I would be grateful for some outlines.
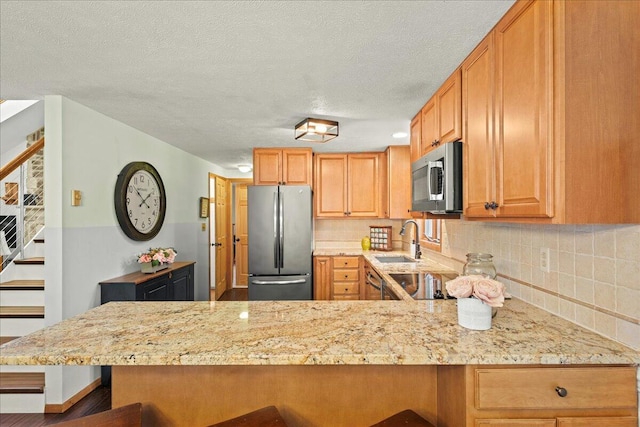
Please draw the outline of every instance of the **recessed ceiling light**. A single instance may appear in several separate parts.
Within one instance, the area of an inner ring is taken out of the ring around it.
[[[405,132],[397,132],[393,134],[392,133],[392,137],[398,139],[407,137],[409,135]]]

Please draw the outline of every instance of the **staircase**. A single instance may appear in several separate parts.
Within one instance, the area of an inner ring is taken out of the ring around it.
[[[14,260],[0,275],[0,343],[4,343],[38,330],[44,327],[45,298],[44,293],[44,239],[35,239],[25,249],[26,258]],[[44,366],[0,366],[0,413],[26,413],[30,412],[43,413],[45,405],[45,377]]]
[[[44,138],[40,130],[27,137],[27,149],[15,159],[0,169],[0,179],[11,182],[17,194],[7,194],[5,185],[5,193],[1,199],[3,218],[12,217],[12,225],[3,227],[4,237],[11,236],[8,246],[5,238],[3,253],[8,249],[12,252],[5,254],[0,266],[0,345],[5,345],[12,340],[44,328],[45,302],[44,239],[42,239],[44,227],[44,193],[43,154]],[[45,405],[45,366],[0,366],[0,413],[44,413]]]

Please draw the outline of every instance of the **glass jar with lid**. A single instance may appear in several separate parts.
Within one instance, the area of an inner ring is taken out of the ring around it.
[[[481,275],[491,279],[495,279],[497,275],[496,269],[493,263],[493,255],[486,253],[470,253],[466,254],[467,260],[463,268],[463,275]]]

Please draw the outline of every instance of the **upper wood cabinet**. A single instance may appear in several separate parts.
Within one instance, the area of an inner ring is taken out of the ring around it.
[[[380,156],[381,182],[381,206],[382,208],[381,217],[386,218],[404,219],[409,217],[411,208],[411,172],[410,147],[405,145],[403,146],[396,145],[394,146],[389,146],[385,152]]]
[[[458,68],[443,84],[428,102],[423,107],[420,114],[421,118],[420,143],[420,154],[418,158],[432,150],[440,144],[446,143],[460,139],[462,135],[461,118],[461,72]]]
[[[284,149],[278,148],[254,148],[253,152],[254,178],[254,185],[312,185],[312,150],[309,148],[288,148]]]
[[[552,31],[552,2],[517,3],[462,64],[463,122],[465,199],[464,212],[466,217],[551,217],[553,213],[551,200],[552,188],[551,140],[548,111],[552,96],[552,49],[550,35]]]
[[[464,212],[466,216],[482,217],[494,215],[496,211],[485,209],[485,205],[490,201],[495,199],[495,184],[494,180],[496,176],[494,162],[495,153],[494,138],[494,106],[493,102],[494,80],[494,56],[493,33],[490,33],[471,54],[462,65],[462,100],[463,134],[463,166]]]
[[[632,143],[640,137],[640,80],[628,71],[640,68],[640,57],[629,53],[640,51],[640,2],[576,2],[529,0],[516,3],[462,65],[462,94],[465,192],[464,216],[470,218],[549,223],[639,223],[640,216],[640,144]]]
[[[410,148],[411,164],[417,160],[421,157],[421,111],[412,119],[410,126]]]
[[[552,166],[549,160],[551,152],[551,126],[549,106],[552,100],[552,67],[553,60],[552,39],[552,3],[547,1],[537,1],[529,3],[522,2],[508,12],[495,28],[496,64],[496,134],[497,152],[495,165],[497,173],[496,198],[497,207],[496,214],[502,216],[532,216],[549,217],[553,215],[551,200],[552,188]]]
[[[423,107],[421,111],[421,132],[420,157],[435,148],[438,143],[439,132],[437,124],[437,114],[436,95],[434,95]]]
[[[316,217],[378,217],[380,213],[379,153],[353,153],[351,154],[316,154],[314,172],[315,176],[314,185],[315,191],[314,200]]]

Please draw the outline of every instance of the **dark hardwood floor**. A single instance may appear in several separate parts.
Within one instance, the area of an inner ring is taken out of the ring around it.
[[[233,288],[231,289],[227,289],[220,298],[219,301],[248,301],[248,288]]]
[[[103,386],[99,386],[64,413],[62,414],[39,414],[35,413],[29,414],[0,414],[0,427],[35,427],[52,425],[60,422],[78,418],[111,409],[111,389]]]

